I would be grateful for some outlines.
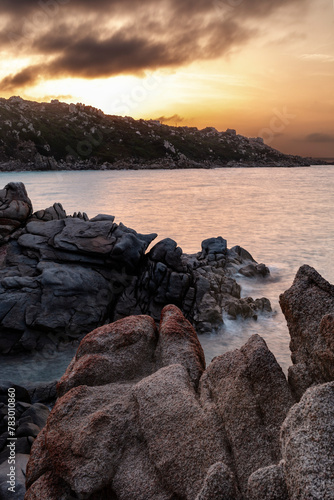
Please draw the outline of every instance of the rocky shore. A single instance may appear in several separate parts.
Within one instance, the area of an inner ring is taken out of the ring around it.
[[[157,234],[142,235],[120,223],[116,224],[113,216],[101,214],[89,220],[86,214],[67,215],[60,204],[34,213],[24,185],[20,183],[9,183],[0,193],[0,353],[7,354],[22,351],[33,351],[75,340],[99,326],[133,314],[147,314],[159,323],[162,308],[168,304],[176,304],[199,333],[210,332],[223,324],[223,313],[232,318],[256,318],[260,314],[270,314],[271,308],[269,300],[265,298],[241,298],[241,289],[236,280],[238,273],[251,278],[266,279],[270,270],[263,264],[257,264],[249,253],[240,247],[227,248],[227,242],[221,236],[203,241],[201,251],[193,255],[184,254],[175,241],[168,239],[160,241],[147,251]]]
[[[265,144],[261,137],[247,138],[230,129],[222,132],[210,127],[200,130],[195,127],[176,127],[165,125],[157,120],[135,120],[130,117],[125,117],[105,115],[101,110],[82,104],[67,104],[55,100],[41,103],[25,100],[17,96],[6,99],[0,98],[0,171],[80,170],[163,169],[170,169],[240,167],[290,167],[307,166],[327,163],[316,159],[284,154]]]
[[[333,287],[312,268],[304,265],[299,271],[291,288],[281,296],[282,308],[286,315],[290,331],[293,364],[287,381],[276,360],[261,337],[254,334],[242,348],[219,356],[206,368],[203,352],[194,328],[175,305],[164,306],[159,326],[147,315],[131,316],[94,330],[83,339],[75,356],[57,386],[58,399],[51,413],[41,404],[33,403],[24,388],[17,388],[24,403],[19,403],[17,432],[22,450],[17,456],[20,472],[16,499],[24,499],[24,470],[27,462],[25,500],[47,499],[126,500],[331,500],[334,492],[334,386],[332,364],[334,354]],[[0,467],[0,494],[4,495],[6,461]],[[34,395],[43,399],[51,395],[49,388]],[[25,447],[33,441],[30,458]],[[3,395],[1,407],[2,414],[7,410]],[[308,373],[306,378],[300,368],[301,362]],[[296,370],[304,386],[297,384]],[[5,394],[7,387],[3,383],[0,394]],[[298,356],[304,346],[303,357]],[[314,348],[307,354],[310,344]]]
[[[229,249],[222,236],[203,241],[201,251],[193,255],[184,254],[173,240],[166,239],[149,248],[156,235],[144,235],[115,222],[111,215],[99,215],[89,220],[85,213],[67,216],[60,204],[35,213],[22,183],[11,183],[0,191],[0,341],[2,356],[45,349],[49,346],[82,338],[75,356],[59,382],[37,387],[20,387],[9,381],[0,381],[0,498],[8,498],[8,392],[9,387],[15,388],[16,485],[13,500],[284,500],[332,500],[334,496],[334,287],[309,266],[301,266],[290,289],[281,295],[280,304],[287,321],[291,338],[292,364],[287,379],[261,336],[253,335],[243,347],[217,357],[206,367],[204,355],[197,333],[219,329],[224,316],[256,319],[258,314],[271,314],[268,299],[242,298],[236,278],[240,274],[251,279],[268,280],[269,269],[263,264],[257,264],[249,253],[240,247]]]

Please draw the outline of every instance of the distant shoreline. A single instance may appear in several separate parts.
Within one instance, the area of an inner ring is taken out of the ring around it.
[[[266,168],[302,168],[316,166],[333,166],[334,163],[308,163],[297,165],[286,162],[278,163],[269,162],[266,164],[253,164],[244,162],[242,163],[236,162],[224,165],[214,164],[203,164],[194,162],[185,166],[175,165],[168,166],[159,162],[154,163],[138,164],[130,163],[132,164],[102,165],[78,164],[67,166],[64,164],[60,164],[58,168],[33,168],[32,166],[28,166],[14,164],[8,165],[9,162],[0,163],[0,172],[6,173],[15,172],[58,172],[95,171],[118,171],[161,170],[190,170],[194,169],[198,170],[231,169]]]

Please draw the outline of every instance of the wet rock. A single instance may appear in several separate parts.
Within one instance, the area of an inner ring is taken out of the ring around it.
[[[209,332],[222,326],[225,306],[229,299],[240,298],[240,288],[235,279],[238,269],[250,263],[257,265],[248,252],[238,247],[228,252],[226,240],[221,237],[208,239],[202,242],[202,252],[192,255],[184,254],[175,241],[167,238],[159,242],[147,253],[147,249],[157,235],[153,234],[144,235],[115,222],[113,216],[101,214],[89,220],[86,214],[78,212],[69,217],[59,203],[31,215],[31,205],[23,185],[10,184],[3,191],[3,196],[8,201],[3,210],[13,210],[9,204],[20,198],[17,219],[18,226],[0,252],[0,352],[6,354],[15,352],[41,350],[80,338],[95,328],[130,315],[150,315],[158,324],[164,305],[173,304],[180,308],[199,333]],[[244,306],[242,317],[250,316],[255,307]],[[265,309],[256,307],[256,315]],[[5,233],[7,223],[3,220]]]
[[[263,278],[269,275],[270,271],[268,267],[263,264],[250,264],[246,266],[239,269],[239,273],[246,277],[252,278],[257,277],[263,277]]]
[[[238,299],[234,298],[226,301],[224,305],[224,309],[228,315],[230,319],[237,319],[237,317],[241,317],[244,319],[252,318],[256,320],[258,318],[258,314],[265,312],[269,313],[273,311],[269,300],[265,298],[257,299],[255,301],[250,297],[246,298]]]
[[[280,296],[280,304],[287,321],[291,339],[290,348],[292,355],[293,366],[289,368],[289,382],[298,400],[307,388],[314,384],[324,383],[334,380],[334,320],[333,316],[334,308],[334,286],[329,283],[314,269],[305,265],[300,268],[290,289]]]

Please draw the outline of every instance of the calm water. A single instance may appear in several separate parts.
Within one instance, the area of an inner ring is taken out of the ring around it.
[[[229,247],[239,244],[248,250],[258,262],[265,262],[271,268],[271,278],[263,283],[244,278],[239,280],[243,296],[269,297],[276,313],[272,318],[261,318],[257,321],[227,321],[219,333],[200,337],[208,362],[214,357],[228,350],[240,347],[252,333],[262,335],[284,369],[290,366],[289,337],[285,321],[278,303],[278,296],[290,286],[299,267],[303,264],[313,265],[328,281],[334,282],[334,216],[334,167],[291,168],[290,169],[280,168],[154,171],[82,172],[0,173],[1,187],[12,181],[24,181],[35,210],[46,208],[56,202],[62,203],[68,214],[78,211],[85,211],[90,218],[100,213],[116,215],[116,222],[121,222],[143,233],[157,232],[160,240],[166,237],[174,238],[185,252],[192,253],[200,250],[202,239],[214,236],[222,236],[227,239]],[[48,358],[38,355],[18,368],[16,359],[9,361],[1,367],[1,378],[8,378],[23,382],[39,380],[47,381],[58,378],[66,368],[73,351],[53,352]]]

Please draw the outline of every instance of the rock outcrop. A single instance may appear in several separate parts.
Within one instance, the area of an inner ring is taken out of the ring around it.
[[[215,358],[206,370],[202,349],[194,329],[174,304],[163,308],[159,329],[154,320],[147,316],[128,317],[97,329],[83,339],[76,354],[57,387],[59,398],[43,430],[35,440],[27,469],[27,492],[24,500],[84,498],[88,500],[255,500],[332,500],[334,493],[334,381],[322,384],[317,378],[320,368],[309,370],[312,385],[295,405],[295,385],[290,386],[276,360],[261,337],[254,334],[242,348]],[[313,349],[303,351],[305,365],[312,368],[315,359],[322,368],[332,358],[324,350],[323,337],[329,347],[333,341],[332,318],[325,307],[331,307],[331,302],[322,293],[331,295],[332,289],[313,269],[304,267],[298,272],[294,285],[284,296],[302,311],[290,325],[292,336],[295,331],[303,332],[309,313],[314,323],[312,332],[322,332],[319,343],[315,337]],[[317,307],[303,310],[301,304],[309,300],[319,305],[320,315]],[[30,397],[22,389],[21,398]],[[303,348],[303,340],[299,339],[299,350]]]
[[[147,249],[157,234],[142,235],[120,223],[116,224],[113,216],[101,214],[89,220],[86,214],[76,214],[68,217],[60,203],[32,214],[32,207],[22,183],[7,185],[3,191],[5,218],[0,219],[0,246],[1,261],[0,274],[0,353],[10,353],[14,351],[41,349],[48,345],[55,345],[76,339],[104,324],[132,315],[149,315],[158,323],[163,306],[171,303],[177,305],[201,334],[222,326],[224,310],[232,317],[257,318],[258,314],[272,310],[267,299],[240,298],[241,289],[234,278],[239,271],[251,265],[255,275],[262,278],[270,272],[264,265],[257,265],[249,253],[238,246],[228,250],[226,241],[221,237],[205,240],[202,244],[202,251],[194,255],[184,254],[175,241],[168,238],[159,242],[147,253]]]
[[[280,428],[293,401],[283,372],[261,338],[255,335],[241,350],[218,357],[205,372],[203,352],[194,330],[176,306],[171,305],[164,308],[158,331],[153,320],[146,316],[129,317],[100,328],[83,339],[75,357],[58,385],[59,398],[48,420],[47,425],[34,444],[27,470],[27,500],[40,497],[41,491],[46,498],[60,498],[65,490],[85,499],[105,498],[147,500],[244,498],[249,475],[259,469],[280,460],[279,436]]]
[[[331,500],[334,496],[334,382],[309,388],[299,403],[293,406],[284,422],[281,432],[281,444],[283,460],[278,464],[257,471],[249,478],[248,493],[249,500]]]
[[[32,212],[32,205],[30,200],[27,195],[25,187],[22,183],[16,183],[12,182],[6,185],[4,189],[0,190],[0,244],[8,240],[9,235],[19,228],[20,226],[24,224]]]
[[[300,268],[290,289],[280,296],[280,304],[287,321],[291,338],[290,347],[292,354],[293,366],[289,368],[289,382],[298,400],[307,388],[315,384],[329,382],[334,380],[334,287],[318,274],[315,269],[305,265]]]

